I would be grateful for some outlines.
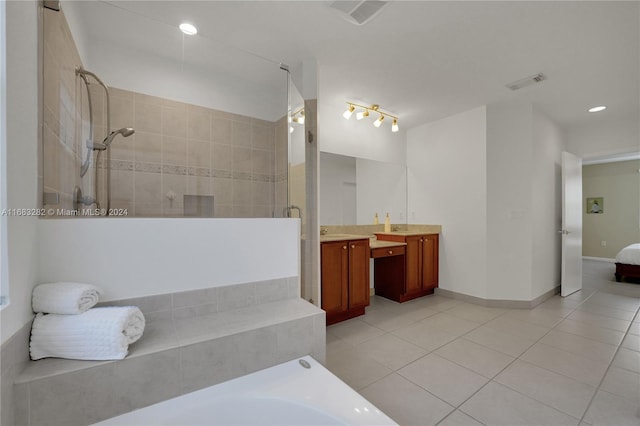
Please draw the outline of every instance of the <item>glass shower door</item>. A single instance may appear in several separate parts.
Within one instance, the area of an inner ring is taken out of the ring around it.
[[[311,293],[311,275],[310,243],[311,239],[308,227],[309,212],[307,208],[306,181],[305,118],[305,106],[303,97],[290,77],[289,82],[288,147],[288,157],[287,172],[288,176],[287,199],[287,204],[284,209],[284,215],[288,217],[296,217],[300,218],[301,234],[301,265],[300,269],[301,285],[301,297],[312,302],[316,299]]]

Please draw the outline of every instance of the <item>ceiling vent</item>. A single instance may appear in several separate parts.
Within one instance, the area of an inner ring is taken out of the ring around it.
[[[539,73],[534,75],[506,84],[506,87],[514,91],[533,84],[539,83],[543,81],[547,78],[543,73]]]
[[[364,1],[335,1],[331,3],[330,7],[339,11],[341,16],[350,22],[356,25],[364,25],[380,13],[381,11],[388,3],[387,1],[366,0]]]

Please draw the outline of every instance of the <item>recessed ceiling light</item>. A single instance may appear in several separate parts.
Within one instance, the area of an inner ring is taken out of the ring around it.
[[[189,35],[193,35],[197,34],[197,28],[193,25],[189,23],[181,23],[179,26],[180,30],[185,34]]]
[[[604,110],[608,107],[604,106],[595,106],[597,107],[593,107],[589,109],[588,108],[588,112],[599,112]]]

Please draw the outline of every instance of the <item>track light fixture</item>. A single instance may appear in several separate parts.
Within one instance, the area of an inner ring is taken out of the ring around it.
[[[291,114],[291,121],[300,124],[304,124],[305,120],[305,115],[304,108],[302,108],[297,111]]]
[[[305,120],[305,116],[304,107],[301,108],[294,112],[289,114],[288,118],[289,128],[289,133],[293,133],[295,129],[292,123],[296,123],[302,125],[304,125]]]
[[[364,118],[369,116],[369,110],[367,109],[368,110],[359,111],[356,115],[356,119],[359,120],[363,119]]]
[[[392,126],[392,132],[399,132],[398,117],[385,112],[379,110],[379,105],[375,104],[370,106],[365,106],[350,102],[347,102],[348,108],[343,114],[344,119],[349,119],[352,115],[356,108],[360,109],[356,114],[356,119],[361,120],[366,117],[370,116],[370,110],[380,115],[372,124],[376,127],[380,127],[385,117],[389,117],[393,119]]]
[[[353,113],[353,112],[355,109],[356,108],[352,105],[350,105],[348,109],[343,113],[343,117],[346,119],[349,119]]]

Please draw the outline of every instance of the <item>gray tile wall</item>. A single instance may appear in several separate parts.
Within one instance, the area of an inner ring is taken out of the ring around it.
[[[89,424],[274,365],[310,354],[320,362],[325,363],[325,313],[299,300],[298,277],[279,279],[110,302],[103,305],[135,305],[140,307],[148,321],[145,331],[145,346],[135,347],[126,359],[114,362],[73,361],[52,359],[32,362],[28,370],[13,384],[27,362],[30,324],[2,347],[2,424],[38,425],[51,424],[80,425]],[[231,314],[225,318],[243,318],[230,335],[226,328],[220,333],[215,333],[216,324],[211,312]],[[187,327],[197,335],[192,339],[182,335],[178,326]],[[274,301],[278,308],[268,308]],[[269,309],[276,309],[278,314],[271,314]]]
[[[299,290],[298,277],[289,277],[263,281],[194,290],[170,294],[156,295],[111,301],[100,302],[97,306],[138,306],[148,321],[167,319],[181,319],[246,307],[255,306],[259,304],[299,297]]]
[[[16,424],[14,407],[18,406],[23,406],[23,402],[14,392],[14,388],[13,384],[16,379],[23,370],[29,361],[29,341],[31,325],[31,321],[16,333],[6,342],[2,346],[0,350],[0,383],[1,387],[0,392],[0,424],[5,425],[11,425]]]

